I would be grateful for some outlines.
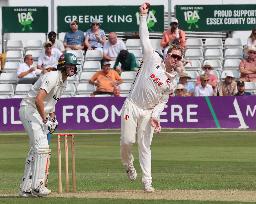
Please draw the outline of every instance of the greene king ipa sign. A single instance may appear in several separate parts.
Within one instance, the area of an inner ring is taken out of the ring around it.
[[[48,31],[48,7],[2,7],[2,32],[5,33],[47,33]]]
[[[102,29],[108,32],[112,31],[121,32],[131,32],[138,31],[139,19],[139,15],[138,6],[60,6],[57,8],[58,22],[58,32],[66,32],[70,30],[69,23],[74,20],[77,20],[79,23],[79,29],[85,31],[90,28],[90,23],[95,19],[99,20],[101,24]],[[154,32],[163,32],[164,26],[164,5],[155,5],[150,8],[147,20],[149,31]]]
[[[179,21],[180,27],[185,30],[190,31],[224,31],[247,30],[251,30],[255,28],[256,20],[256,4],[249,5],[176,5],[176,16]]]

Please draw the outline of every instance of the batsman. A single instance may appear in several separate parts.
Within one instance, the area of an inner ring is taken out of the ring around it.
[[[77,69],[76,65],[78,65],[76,55],[69,53],[65,53],[59,60],[57,71],[53,71],[43,74],[32,87],[25,98],[21,102],[19,112],[20,119],[29,137],[29,145],[30,149],[26,158],[24,174],[20,186],[20,196],[25,197],[35,196],[40,197],[49,195],[51,192],[45,185],[47,166],[47,162],[50,151],[47,138],[47,134],[54,131],[58,123],[55,114],[55,105],[63,93],[66,87],[68,77],[71,77],[77,73]]]

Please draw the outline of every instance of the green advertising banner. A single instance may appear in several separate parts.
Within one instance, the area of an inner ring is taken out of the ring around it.
[[[69,23],[74,20],[78,20],[79,24],[79,30],[85,31],[90,28],[90,24],[94,19],[98,19],[101,23],[101,27],[105,32],[109,32],[113,31],[118,32],[133,32],[138,31],[139,15],[138,6],[60,6],[57,8],[58,22],[58,33],[70,31]],[[150,32],[163,32],[164,28],[164,6],[162,5],[151,6],[147,21],[148,23],[148,27]]]
[[[256,4],[249,5],[177,5],[175,9],[176,13],[176,17],[179,21],[180,28],[187,31],[226,31],[247,30],[251,30],[255,28],[256,20]]]
[[[47,33],[48,31],[48,7],[2,7],[2,32],[5,33]]]

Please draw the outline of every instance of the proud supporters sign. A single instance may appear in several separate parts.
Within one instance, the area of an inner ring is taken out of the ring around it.
[[[256,106],[255,104],[256,96],[246,96],[242,97],[188,97],[184,98],[178,97],[171,97],[164,110],[161,116],[161,123],[163,128],[245,128],[256,129]],[[64,98],[57,102],[56,113],[59,124],[58,129],[61,130],[80,130],[103,129],[111,129],[120,128],[121,109],[125,98],[119,97],[108,97],[104,98]],[[18,111],[19,109],[20,99],[0,99],[0,131],[19,131],[24,129],[19,119]]]
[[[176,13],[176,16],[179,21],[180,27],[188,31],[224,31],[245,30],[250,30],[255,27],[256,21],[256,4],[246,5],[241,4],[237,5],[231,4],[233,5],[177,5],[175,9]]]

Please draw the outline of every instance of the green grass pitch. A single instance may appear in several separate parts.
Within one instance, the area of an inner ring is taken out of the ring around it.
[[[157,190],[178,189],[188,189],[223,190],[227,189],[250,190],[256,191],[256,134],[253,132],[242,132],[204,131],[203,133],[198,130],[198,133],[191,133],[191,130],[180,133],[182,130],[162,130],[167,133],[155,134],[152,145],[152,167],[153,185]],[[105,134],[108,131],[78,131],[79,133],[75,139],[76,159],[77,191],[110,191],[121,190],[142,189],[140,167],[138,161],[137,145],[134,145],[135,166],[138,172],[138,178],[134,183],[129,182],[120,161],[119,150],[119,131],[115,130]],[[0,136],[0,150],[1,148],[0,161],[1,165],[0,172],[0,203],[42,203],[45,201],[48,203],[115,203],[175,203],[179,204],[222,203],[240,203],[238,202],[218,202],[147,200],[101,199],[57,198],[36,198],[26,199],[14,197],[4,197],[3,194],[18,193],[20,180],[23,173],[25,157],[28,151],[28,139],[26,135],[19,134],[7,135],[3,133]],[[57,153],[56,155],[57,139],[54,135],[51,143],[52,155],[49,180],[49,188],[53,191],[57,191]],[[62,154],[63,174],[63,190],[65,190],[64,173],[64,154]],[[64,153],[64,147],[61,152]],[[98,132],[100,134],[92,134]]]

